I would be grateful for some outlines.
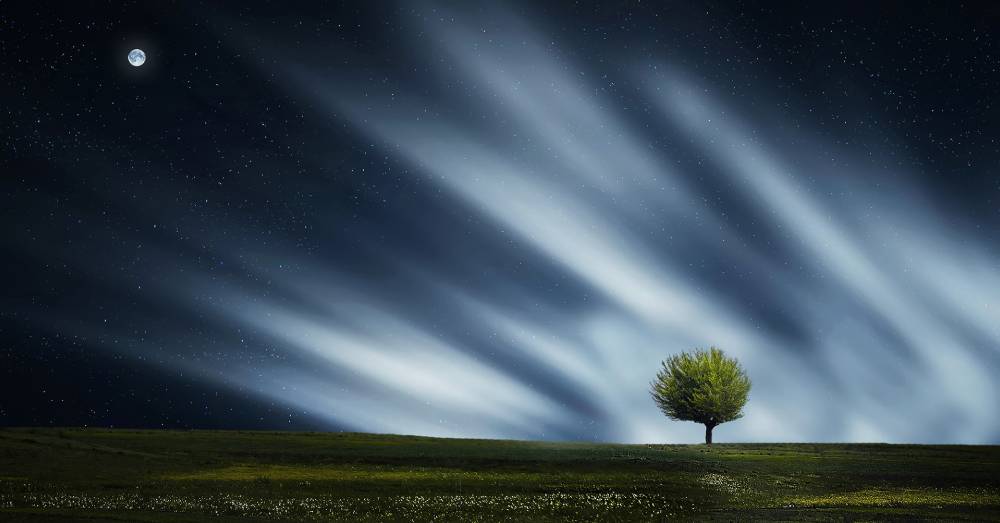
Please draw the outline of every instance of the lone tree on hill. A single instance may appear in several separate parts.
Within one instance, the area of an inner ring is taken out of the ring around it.
[[[712,347],[707,350],[700,349],[671,356],[662,363],[662,368],[651,385],[651,395],[659,408],[669,419],[691,421],[704,424],[706,428],[705,441],[708,446],[712,444],[712,430],[720,424],[741,418],[743,406],[747,403],[751,382],[744,370],[736,359],[727,357],[722,350]]]

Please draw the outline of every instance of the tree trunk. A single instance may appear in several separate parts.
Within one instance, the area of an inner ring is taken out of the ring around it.
[[[715,425],[707,424],[704,426],[706,427],[705,434],[705,441],[706,445],[711,446],[712,442],[712,433],[714,426]]]

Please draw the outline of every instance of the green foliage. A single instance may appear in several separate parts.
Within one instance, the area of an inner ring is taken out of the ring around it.
[[[742,408],[746,404],[751,384],[747,374],[736,359],[727,357],[722,350],[712,347],[707,350],[700,349],[671,356],[662,363],[662,368],[651,385],[651,395],[662,412],[671,419],[690,421],[704,424],[710,428],[742,417]]]

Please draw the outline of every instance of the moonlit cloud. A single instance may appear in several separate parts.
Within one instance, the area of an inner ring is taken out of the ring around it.
[[[903,172],[898,186],[860,183],[871,167],[858,154],[857,169],[833,170],[809,152],[824,140],[803,126],[795,148],[782,148],[776,121],[755,121],[727,91],[664,57],[620,56],[624,72],[614,80],[635,99],[626,110],[600,88],[595,65],[561,51],[559,38],[500,8],[475,13],[422,6],[400,14],[399,55],[422,65],[419,88],[369,62],[350,70],[330,66],[322,50],[285,56],[276,85],[330,132],[317,140],[356,138],[363,155],[381,155],[416,196],[385,197],[385,221],[351,222],[335,210],[306,224],[325,242],[306,252],[291,238],[272,237],[251,213],[230,204],[214,223],[178,225],[145,241],[132,230],[114,231],[114,242],[142,245],[142,258],[170,261],[140,288],[114,289],[183,313],[188,332],[222,332],[218,345],[206,348],[195,334],[179,337],[152,312],[140,321],[149,331],[99,322],[101,317],[60,318],[44,328],[90,338],[113,352],[291,407],[328,426],[353,430],[451,436],[698,442],[700,426],[666,421],[648,397],[648,384],[666,355],[713,344],[742,359],[754,383],[745,418],[718,428],[731,441],[992,441],[1000,431],[993,376],[1000,370],[1000,254],[980,232],[955,226],[919,197],[919,184]],[[171,203],[143,204],[173,190],[169,182],[150,182],[121,207],[156,224],[171,223],[180,212]],[[103,252],[82,263],[69,253],[54,249],[34,254],[53,263],[76,264],[86,277],[100,281],[114,257]],[[283,56],[287,42],[276,40],[241,51],[247,56]],[[267,188],[242,187],[244,202],[274,202]],[[321,154],[309,160],[335,173],[341,159]],[[228,233],[252,223],[254,241]],[[367,188],[378,184],[360,176],[350,182]],[[302,176],[301,184],[323,185],[327,180]],[[875,207],[878,219],[862,220]]]
[[[665,163],[671,151],[646,152],[635,136],[580,79],[567,77],[572,64],[561,64],[530,30],[516,20],[506,19],[514,46],[475,36],[468,23],[430,24],[423,29],[441,36],[436,48],[453,56],[443,76],[466,75],[461,83],[480,86],[476,104],[495,104],[513,123],[508,132],[542,146],[515,150],[497,136],[480,132],[476,122],[421,118],[418,104],[355,102],[349,89],[315,87],[333,83],[311,74],[306,63],[293,75],[326,102],[332,113],[345,114],[384,148],[409,160],[414,168],[499,224],[517,233],[543,256],[560,265],[606,298],[605,307],[548,325],[513,318],[490,308],[488,300],[471,301],[486,330],[503,332],[508,344],[569,381],[619,427],[632,427],[616,437],[637,440],[657,433],[649,427],[650,409],[621,407],[641,403],[641,394],[630,393],[666,347],[718,343],[744,358],[757,379],[748,423],[740,425],[743,437],[753,439],[782,438],[799,428],[808,439],[911,439],[921,432],[911,424],[915,416],[933,420],[940,411],[964,422],[962,432],[948,437],[988,438],[997,420],[976,414],[984,397],[996,396],[986,373],[967,346],[879,269],[882,253],[872,253],[794,182],[795,176],[731,115],[723,103],[701,95],[678,74],[638,80],[655,86],[649,94],[668,119],[743,189],[748,198],[794,235],[790,247],[836,281],[837,299],[830,302],[808,291],[784,293],[797,302],[795,321],[814,334],[809,359],[797,358],[784,338],[752,327],[717,289],[693,289],[683,268],[648,233],[664,218],[696,215],[721,238],[737,237],[685,182],[683,173]],[[629,324],[630,334],[602,332],[600,340],[579,338],[598,317],[609,315],[609,322]],[[726,255],[744,257],[765,270],[782,271],[775,263],[768,268],[767,256],[734,242]],[[863,318],[856,307],[839,310],[841,299],[861,298]],[[825,404],[822,416],[810,416],[809,403]],[[678,235],[696,236],[700,231],[678,228]],[[657,216],[641,210],[648,206],[665,210]],[[915,351],[917,358],[901,355],[901,351]],[[916,387],[929,380],[938,387]]]
[[[895,281],[883,268],[900,266],[883,262],[892,251],[871,253],[825,210],[823,204],[796,186],[793,175],[768,150],[754,144],[753,136],[716,102],[699,94],[699,89],[675,75],[652,79],[660,104],[668,115],[696,137],[696,141],[708,150],[708,156],[720,164],[722,174],[731,176],[746,187],[748,195],[772,212],[775,219],[788,229],[820,270],[835,277],[840,286],[863,300],[868,306],[864,312],[889,327],[918,358],[903,360],[891,358],[892,346],[877,338],[835,340],[822,350],[834,360],[830,368],[841,369],[844,379],[853,378],[864,388],[878,385],[880,380],[893,382],[902,377],[907,386],[900,390],[893,403],[917,405],[920,416],[945,411],[961,420],[962,429],[976,438],[987,438],[997,420],[981,414],[982,399],[997,396],[989,371],[981,366],[975,353],[950,327],[939,320],[933,307],[940,300],[935,294],[919,297],[907,291],[914,282]],[[894,409],[897,414],[912,420],[915,413]],[[920,380],[935,383],[933,388],[917,386]],[[876,369],[870,376],[859,379],[869,367]],[[918,380],[904,378],[918,370]],[[922,216],[921,209],[912,209],[916,216]],[[922,248],[917,244],[909,248]]]

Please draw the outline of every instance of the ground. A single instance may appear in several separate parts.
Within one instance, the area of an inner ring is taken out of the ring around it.
[[[77,520],[163,521],[226,520],[461,521],[582,520],[586,521],[731,520],[1000,520],[1000,447],[830,444],[717,444],[709,450],[703,445],[626,445],[454,439],[339,433],[69,429],[0,429],[0,520],[33,521]]]

